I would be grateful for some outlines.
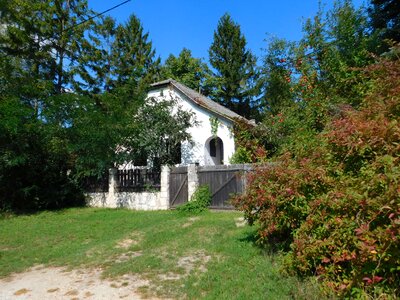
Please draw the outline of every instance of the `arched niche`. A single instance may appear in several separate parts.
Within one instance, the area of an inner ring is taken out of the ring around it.
[[[209,138],[208,138],[205,144],[206,164],[211,165],[219,165],[223,164],[224,158],[224,147],[222,139],[218,137],[211,137]]]

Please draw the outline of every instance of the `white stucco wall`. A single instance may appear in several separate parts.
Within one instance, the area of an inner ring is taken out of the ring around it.
[[[138,193],[130,192],[120,192],[111,194],[109,193],[87,193],[86,195],[88,199],[88,205],[92,207],[124,208],[136,210],[164,210],[169,208],[168,202],[162,200],[160,192],[142,192]]]
[[[150,91],[148,95],[149,98],[163,99],[167,100],[176,99],[183,110],[193,112],[198,125],[188,129],[194,143],[194,146],[187,143],[182,143],[182,165],[186,165],[194,163],[198,163],[201,165],[213,165],[215,164],[213,160],[206,149],[206,142],[213,138],[211,125],[210,121],[210,117],[215,117],[219,119],[219,124],[217,132],[217,136],[223,141],[223,164],[229,164],[229,160],[235,151],[235,147],[233,134],[231,130],[233,125],[231,121],[209,111],[199,106],[189,99],[181,92],[167,86],[166,87]]]

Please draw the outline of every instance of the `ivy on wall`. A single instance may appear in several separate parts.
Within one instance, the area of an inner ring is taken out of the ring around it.
[[[211,133],[214,138],[218,137],[217,136],[218,128],[220,124],[220,122],[218,118],[216,117],[210,117],[209,119],[211,127]]]

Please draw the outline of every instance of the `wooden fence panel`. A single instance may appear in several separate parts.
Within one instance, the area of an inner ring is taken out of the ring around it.
[[[109,176],[108,172],[104,172],[101,176],[92,176],[84,177],[81,181],[81,185],[84,191],[87,192],[91,193],[100,192],[108,192],[109,184],[108,179],[109,181]]]
[[[117,170],[117,190],[121,192],[130,191],[158,190],[160,189],[160,171],[149,169],[126,169],[122,170]]]
[[[171,169],[170,176],[170,180],[169,184],[170,192],[170,207],[175,207],[184,203],[188,202],[188,182],[187,167],[176,167]]]
[[[243,193],[245,185],[245,172],[249,169],[244,165],[234,165],[232,166],[210,166],[200,167],[198,171],[199,185],[208,185],[212,194],[212,198],[210,207],[216,209],[233,209],[233,206],[228,202],[233,195]]]

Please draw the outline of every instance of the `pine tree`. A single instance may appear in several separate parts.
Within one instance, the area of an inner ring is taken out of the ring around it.
[[[382,41],[386,39],[391,40],[395,42],[400,42],[400,1],[396,0],[372,0],[371,5],[368,10],[371,20],[371,25],[375,33],[377,33]],[[387,51],[389,45],[383,43],[381,46],[381,51]]]
[[[213,99],[230,109],[245,117],[251,117],[257,114],[257,109],[255,105],[255,97],[259,95],[258,73],[256,66],[256,57],[246,47],[246,40],[240,29],[240,25],[233,21],[229,14],[225,14],[219,21],[216,31],[214,33],[214,39],[209,51],[210,62],[215,71],[214,89],[212,97]]]
[[[42,80],[52,84],[45,87],[50,89],[49,94],[60,94],[70,90],[82,91],[94,88],[96,80],[93,75],[93,67],[99,59],[97,48],[99,41],[97,30],[100,25],[99,19],[86,21],[95,13],[88,8],[88,1],[72,0],[47,0],[43,1],[35,0],[31,1],[23,0],[7,1],[3,0],[0,6],[1,22],[3,33],[0,38],[0,46],[2,54],[17,57],[24,61],[24,71],[31,77]]]
[[[159,71],[160,59],[156,57],[156,53],[149,38],[149,34],[144,32],[143,26],[140,21],[135,15],[131,15],[126,23],[119,25],[116,29],[115,38],[111,46],[111,59],[112,87],[117,88],[121,93],[131,97],[135,94],[146,89],[148,85],[159,79]]]

